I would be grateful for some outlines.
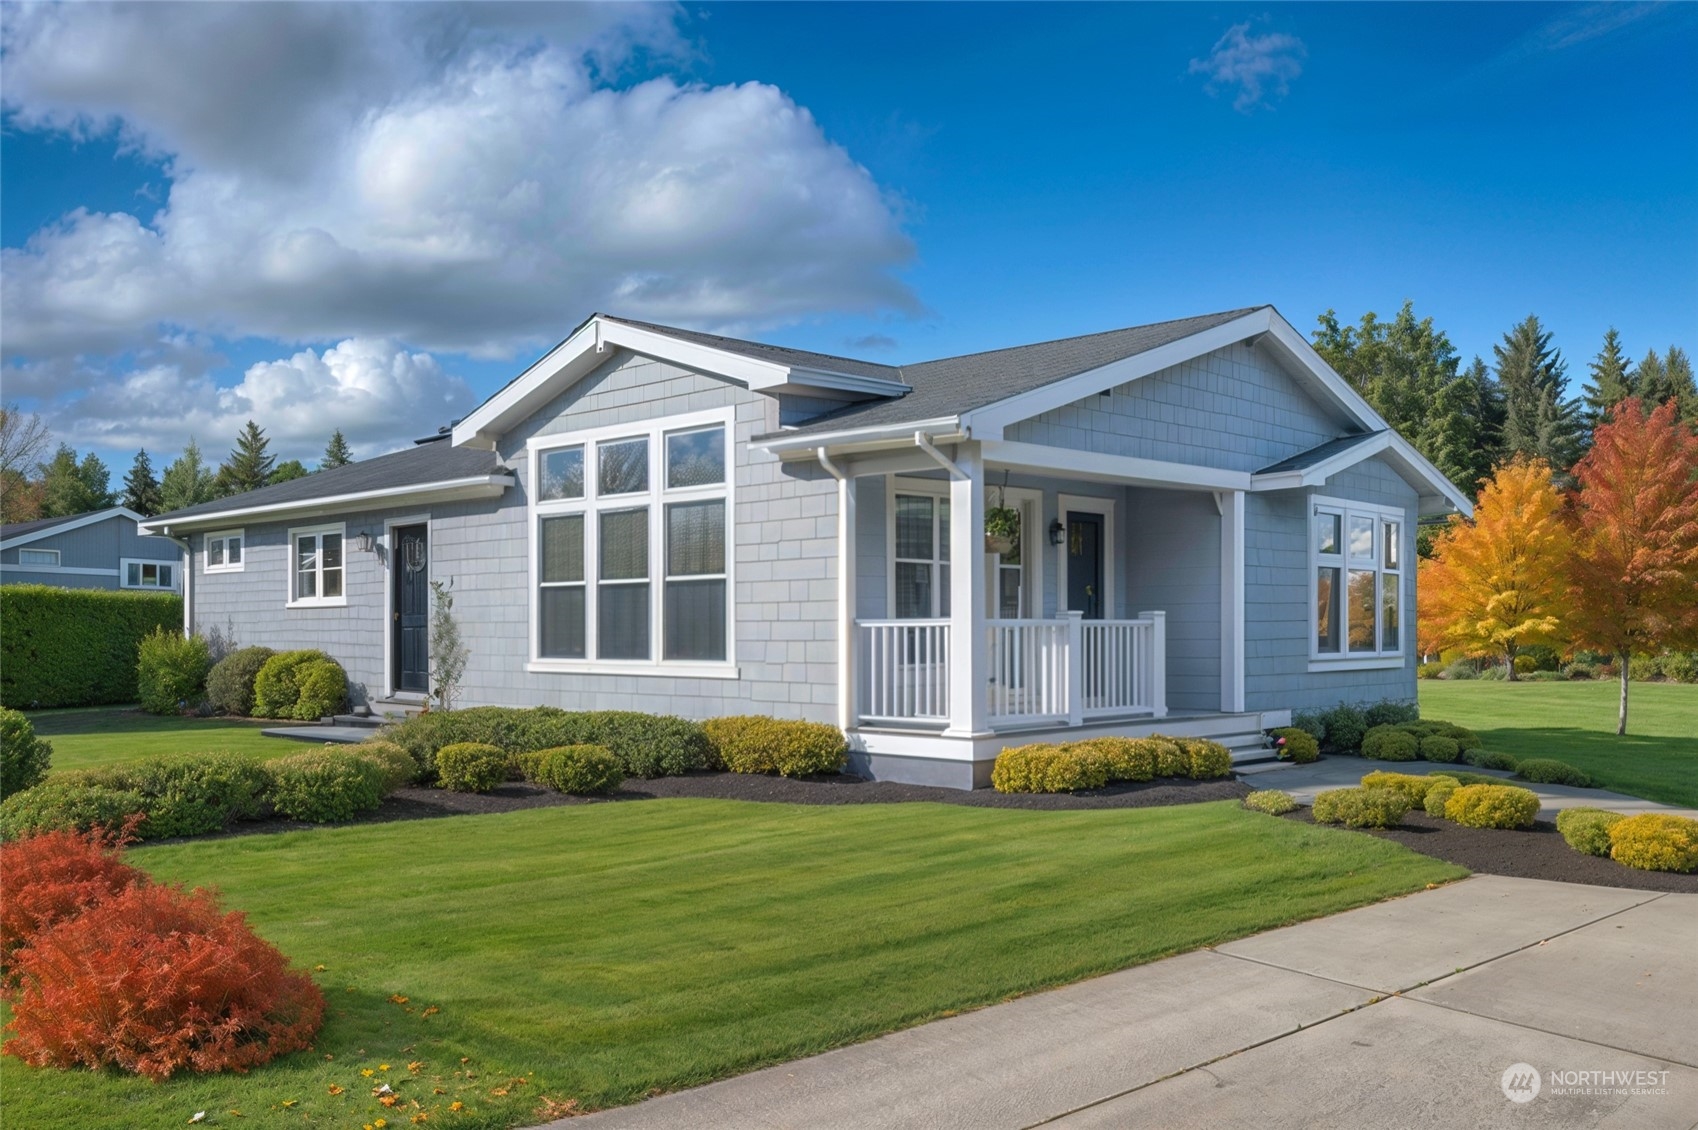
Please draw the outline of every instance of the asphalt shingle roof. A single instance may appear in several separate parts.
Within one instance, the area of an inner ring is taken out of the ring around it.
[[[85,517],[87,515],[79,514],[0,525],[0,540],[10,540],[15,537],[44,530]]]
[[[1349,450],[1384,433],[1384,429],[1377,431],[1333,439],[1258,470],[1255,474],[1263,474],[1306,470],[1324,461]]]
[[[670,337],[760,360],[788,366],[902,382],[900,367],[838,356],[765,344],[651,323],[605,314],[598,314],[603,318]]]
[[[156,516],[149,522],[165,522],[262,506],[301,502],[347,494],[386,490],[504,472],[498,456],[492,451],[455,446],[444,440],[416,445],[397,452],[310,474],[304,477]]]

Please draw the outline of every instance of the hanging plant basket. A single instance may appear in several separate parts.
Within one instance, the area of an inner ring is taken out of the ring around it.
[[[1021,522],[1019,510],[1011,507],[1000,506],[987,509],[985,521],[985,552],[1007,554],[1019,543]]]

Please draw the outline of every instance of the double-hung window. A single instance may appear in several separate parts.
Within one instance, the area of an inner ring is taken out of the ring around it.
[[[950,502],[946,496],[899,491],[894,494],[893,536],[893,614],[898,619],[944,618],[950,616]]]
[[[1314,612],[1311,656],[1315,661],[1391,659],[1402,655],[1404,549],[1402,538],[1404,515],[1401,510],[1339,500],[1316,498],[1312,500],[1310,528]]]
[[[332,606],[345,604],[344,525],[337,524],[289,530],[290,557],[289,606]]]
[[[208,573],[241,571],[243,567],[243,531],[236,530],[207,534],[205,540],[204,571]]]
[[[712,665],[711,674],[731,661],[729,585],[730,464],[728,446],[732,417],[727,411],[531,441],[533,535],[536,593],[534,665],[540,670],[575,670],[574,661],[596,666],[607,664]]]
[[[175,566],[169,563],[124,558],[121,562],[121,588],[175,589]]]

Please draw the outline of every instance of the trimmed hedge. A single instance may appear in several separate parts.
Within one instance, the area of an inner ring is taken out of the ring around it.
[[[140,641],[155,630],[180,630],[183,622],[183,598],[170,594],[63,588],[41,585],[0,585],[0,702],[15,709],[129,703],[138,700],[137,661]]]
[[[1364,719],[1369,729],[1383,725],[1402,725],[1416,722],[1419,717],[1419,708],[1417,703],[1388,699],[1369,706],[1364,712]]]
[[[1517,762],[1514,757],[1506,753],[1473,749],[1464,753],[1464,761],[1477,768],[1481,768],[1514,771],[1517,767]]]
[[[1029,745],[1004,749],[995,760],[992,773],[992,787],[1003,793],[1052,793],[1101,788],[1108,780],[1108,763],[1083,745],[1064,746],[1047,743],[1034,743]]]
[[[1404,793],[1411,800],[1411,807],[1422,807],[1430,790],[1440,783],[1449,782],[1454,785],[1461,784],[1453,777],[1441,774],[1406,774],[1376,770],[1365,775],[1360,780],[1360,786],[1367,788],[1390,788]]]
[[[263,767],[249,759],[228,753],[162,755],[130,763],[84,771],[79,778],[91,785],[139,795],[147,817],[137,832],[142,840],[197,835],[220,830],[233,821],[259,816],[269,782]]]
[[[339,749],[327,747],[266,762],[262,767],[269,780],[268,795],[276,812],[297,820],[319,823],[347,820],[358,814],[376,809],[382,802],[386,777],[385,770],[376,759]]]
[[[1243,799],[1243,806],[1247,809],[1275,816],[1294,811],[1299,804],[1291,794],[1278,790],[1269,789],[1252,792]]]
[[[252,716],[255,708],[255,680],[266,662],[277,653],[273,649],[262,646],[252,646],[231,652],[211,668],[206,678],[206,697],[211,708],[219,713],[244,717]]]
[[[1207,739],[1193,738],[1176,739],[1187,759],[1184,775],[1197,780],[1216,779],[1230,776],[1232,764],[1230,752],[1225,746]]]
[[[110,832],[118,832],[129,818],[145,811],[145,802],[140,793],[91,784],[57,775],[30,789],[12,795],[0,803],[0,838],[11,840],[46,831],[86,831],[97,828]]]
[[[1422,803],[1423,811],[1429,816],[1440,819],[1445,817],[1446,806],[1452,794],[1465,783],[1452,775],[1434,775],[1434,782],[1429,786]]]
[[[647,778],[675,775],[712,766],[712,752],[701,725],[681,718],[620,711],[569,712],[550,707],[527,708],[478,707],[461,710],[423,713],[382,731],[380,736],[405,747],[419,763],[424,780],[435,776],[437,751],[448,745],[467,742],[494,745],[511,756],[569,745],[592,744],[604,746],[619,760],[626,775]]]
[[[1353,705],[1342,704],[1321,714],[1318,722],[1324,728],[1326,747],[1339,752],[1353,752],[1359,749],[1369,727],[1363,710]]]
[[[1407,794],[1396,789],[1355,787],[1324,791],[1315,796],[1311,813],[1316,823],[1339,824],[1351,828],[1379,827],[1384,828],[1399,825],[1412,806]]]
[[[1556,816],[1556,827],[1569,846],[1585,854],[1609,858],[1612,846],[1609,833],[1610,826],[1626,818],[1623,814],[1594,808],[1578,807],[1561,810]]]
[[[1420,757],[1430,762],[1455,764],[1461,760],[1462,752],[1460,744],[1453,738],[1440,734],[1430,734],[1420,738],[1418,748]]]
[[[1319,756],[1319,742],[1311,733],[1304,729],[1294,726],[1272,729],[1269,734],[1275,739],[1280,759],[1288,758],[1295,763],[1302,764],[1314,762]]]
[[[1154,776],[1158,755],[1163,747],[1162,740],[1128,738],[1113,736],[1104,736],[1072,744],[1087,750],[1103,761],[1108,780],[1143,782],[1151,780]]]
[[[1647,813],[1622,819],[1609,827],[1610,857],[1617,862],[1637,869],[1682,872],[1698,872],[1698,820],[1669,814]]]
[[[700,725],[715,761],[731,772],[750,774],[778,774],[789,778],[839,772],[847,759],[847,746],[843,733],[830,724],[748,715],[707,719]]]
[[[1578,787],[1595,787],[1595,782],[1590,776],[1578,768],[1556,759],[1531,758],[1519,761],[1516,766],[1516,776],[1529,782],[1555,784]]]
[[[526,755],[527,779],[562,793],[577,795],[606,795],[618,789],[625,779],[619,760],[603,747],[592,745],[574,745],[539,751]]]
[[[1500,784],[1465,785],[1453,791],[1446,802],[1444,815],[1446,819],[1468,827],[1513,829],[1532,827],[1540,806],[1536,794],[1524,788]]]
[[[357,744],[337,746],[327,745],[327,749],[339,749],[374,761],[384,772],[384,796],[416,782],[419,770],[416,763],[407,751],[395,743],[378,739],[372,739]]]
[[[342,666],[320,650],[304,649],[278,653],[266,660],[255,678],[254,709],[259,717],[315,720],[340,711],[347,702],[347,680]]]
[[[159,715],[174,715],[201,702],[211,663],[210,653],[206,639],[197,635],[184,638],[180,631],[171,631],[161,628],[145,637],[138,646],[138,700],[143,710]]]
[[[1411,761],[1416,759],[1419,749],[1419,743],[1416,737],[1392,725],[1381,725],[1366,732],[1361,744],[1362,757],[1371,759],[1391,761]]]
[[[486,793],[507,779],[510,759],[499,747],[483,743],[466,742],[445,746],[437,752],[436,761],[439,783],[442,788],[453,791],[473,793]]]
[[[35,735],[32,722],[19,711],[0,707],[0,798],[35,786],[45,778],[51,763],[51,743]]]

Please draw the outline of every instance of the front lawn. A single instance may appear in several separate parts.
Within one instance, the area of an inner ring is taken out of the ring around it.
[[[1698,807],[1698,684],[1634,683],[1630,686],[1628,736],[1615,735],[1619,687],[1615,681],[1530,682],[1424,680],[1418,684],[1422,716],[1456,722],[1480,733],[1488,749],[1505,751],[1518,758],[1553,758],[1573,764],[1594,776],[1603,787],[1639,797],[1685,807]]]
[[[79,769],[126,762],[161,754],[227,751],[267,759],[301,751],[301,744],[262,736],[263,727],[291,725],[287,722],[255,722],[213,718],[151,716],[132,707],[97,707],[35,711],[28,714],[38,736],[49,739],[53,746],[52,769]]]
[[[1042,812],[926,804],[799,806],[708,800],[647,800],[183,843],[133,851],[133,859],[163,879],[216,886],[301,967],[314,968],[332,1009],[316,1049],[244,1075],[174,1079],[162,1085],[102,1073],[37,1071],[0,1059],[8,1123],[43,1128],[180,1125],[204,1109],[207,1125],[262,1127],[408,1125],[421,1112],[432,1126],[502,1127],[539,1122],[539,1112],[618,1104],[824,1050],[965,1009],[1448,881],[1467,872],[1369,836],[1250,814],[1231,802],[1129,810]],[[394,1108],[381,1107],[371,1090],[386,1081],[402,1096]]]

